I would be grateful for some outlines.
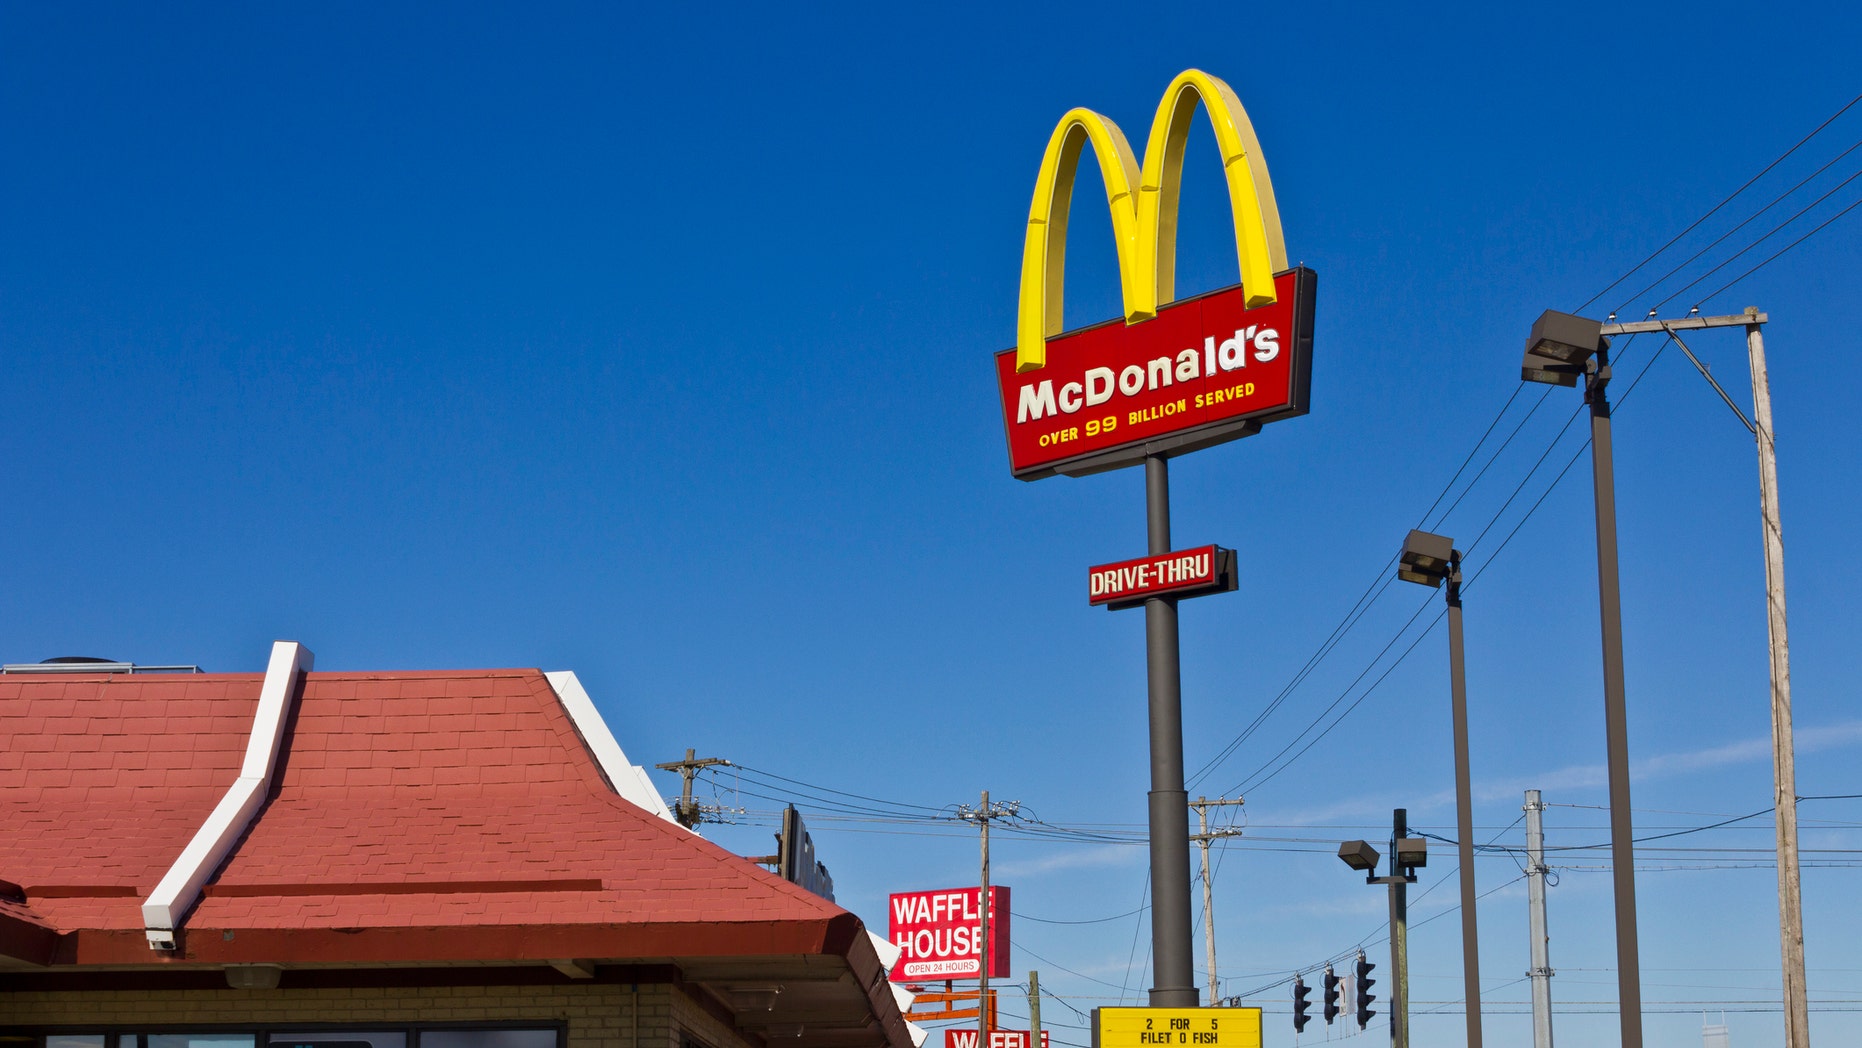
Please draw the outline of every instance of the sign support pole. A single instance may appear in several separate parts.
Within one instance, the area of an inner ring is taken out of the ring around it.
[[[1177,600],[1158,596],[1145,601],[1146,618],[1151,784],[1149,795],[1149,839],[1151,870],[1154,985],[1148,993],[1153,1007],[1196,1007],[1200,997],[1194,984],[1189,855],[1188,801],[1184,782],[1180,658]],[[1157,556],[1171,552],[1168,465],[1163,454],[1148,454],[1145,463],[1149,554]]]

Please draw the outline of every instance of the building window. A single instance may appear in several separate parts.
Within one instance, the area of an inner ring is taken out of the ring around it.
[[[554,1029],[454,1029],[450,1030],[424,1030],[419,1035],[419,1048],[558,1048],[558,1031]]]
[[[255,1048],[256,1036],[248,1033],[228,1033],[215,1032],[211,1033],[176,1034],[145,1034],[143,1048]],[[49,1036],[47,1048],[53,1048],[49,1043]]]
[[[277,1032],[268,1035],[268,1048],[407,1048],[408,1036],[406,1030],[376,1032],[372,1031],[326,1031],[314,1032]]]

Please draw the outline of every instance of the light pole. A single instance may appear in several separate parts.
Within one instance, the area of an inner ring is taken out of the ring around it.
[[[1446,582],[1451,678],[1451,699],[1458,829],[1459,871],[1467,1048],[1482,1048],[1475,880],[1461,594],[1461,555],[1450,538],[1412,529],[1406,538],[1399,561],[1398,578],[1439,588]]]
[[[1338,857],[1350,868],[1365,872],[1367,884],[1388,885],[1389,898],[1392,987],[1390,993],[1390,1031],[1392,1048],[1408,1048],[1407,909],[1407,885],[1416,881],[1414,871],[1427,863],[1426,839],[1408,836],[1407,809],[1393,809],[1388,875],[1376,876],[1376,865],[1380,857],[1376,849],[1363,840],[1346,841],[1339,846]],[[1367,1016],[1361,1003],[1360,1022]],[[1366,1002],[1366,996],[1361,990],[1359,999]]]
[[[1633,836],[1626,733],[1626,712],[1610,415],[1606,392],[1611,373],[1608,361],[1609,342],[1601,335],[1602,322],[1548,310],[1535,322],[1526,343],[1522,367],[1522,380],[1574,387],[1580,375],[1585,381],[1585,402],[1590,406],[1608,775],[1617,952],[1619,1011],[1622,1048],[1643,1048],[1633,854]]]

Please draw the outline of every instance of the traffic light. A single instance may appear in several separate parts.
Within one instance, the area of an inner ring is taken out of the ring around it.
[[[1329,964],[1325,968],[1323,980],[1323,1016],[1328,1026],[1333,1023],[1340,1011],[1341,1002],[1340,979]]]
[[[1355,965],[1356,999],[1356,1017],[1361,1030],[1366,1029],[1372,1017],[1376,1014],[1370,1007],[1375,997],[1370,992],[1370,988],[1376,983],[1369,975],[1376,966],[1370,962],[1360,953]]]
[[[1303,1032],[1311,1017],[1309,1013],[1310,1003],[1309,999],[1310,989],[1301,978],[1296,977],[1293,986],[1294,1007],[1293,1020],[1296,1033]]]

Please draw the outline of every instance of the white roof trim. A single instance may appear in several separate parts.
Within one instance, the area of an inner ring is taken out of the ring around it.
[[[184,915],[196,902],[206,881],[215,873],[249,825],[268,792],[290,711],[300,690],[297,684],[314,663],[314,654],[297,642],[277,641],[273,646],[240,774],[140,908],[151,949],[175,949],[174,933]]]
[[[573,671],[555,671],[544,673],[563,707],[615,792],[623,798],[674,825],[678,823],[642,767],[631,764]]]
[[[867,933],[883,967],[889,972],[896,966],[902,953],[902,948],[867,928]]]

